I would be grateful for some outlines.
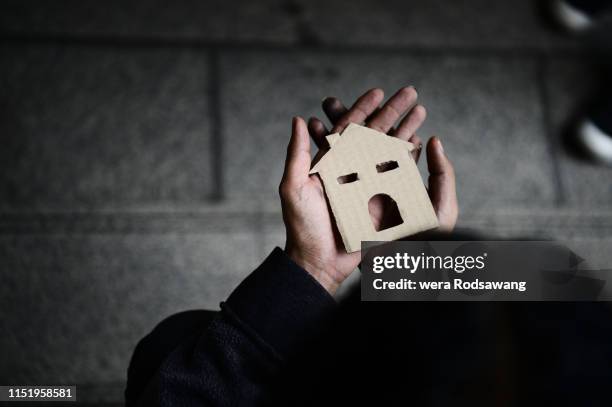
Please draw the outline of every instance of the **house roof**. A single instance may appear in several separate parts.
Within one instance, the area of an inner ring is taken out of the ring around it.
[[[326,138],[330,146],[330,150],[323,155],[319,161],[314,164],[309,173],[310,174],[318,173],[326,161],[330,159],[332,151],[335,152],[361,148],[366,144],[368,148],[380,143],[386,143],[393,144],[395,148],[407,149],[408,153],[416,148],[412,143],[393,137],[387,135],[370,128],[351,123],[345,129],[342,133],[335,133],[327,136]]]

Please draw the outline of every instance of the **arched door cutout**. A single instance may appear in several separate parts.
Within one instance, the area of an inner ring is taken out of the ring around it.
[[[379,232],[399,225],[403,223],[403,220],[401,216],[396,202],[388,194],[378,194],[373,196],[372,196],[368,202],[368,208],[371,220],[376,231]]]

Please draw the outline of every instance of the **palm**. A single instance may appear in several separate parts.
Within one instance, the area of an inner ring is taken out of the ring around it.
[[[308,196],[308,200],[311,204],[308,208],[312,222],[312,227],[316,229],[316,234],[319,240],[319,248],[325,257],[332,259],[335,263],[335,269],[345,277],[359,265],[360,257],[359,253],[346,253],[342,242],[328,207],[321,181],[317,176],[310,176],[304,186],[304,194]]]

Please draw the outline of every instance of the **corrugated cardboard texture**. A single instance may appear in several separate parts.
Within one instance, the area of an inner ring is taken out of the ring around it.
[[[392,137],[366,127],[351,124],[340,134],[331,134],[327,138],[331,148],[311,170],[310,174],[318,173],[324,185],[325,191],[345,247],[348,253],[360,250],[361,241],[388,241],[395,240],[437,227],[438,222],[416,164],[410,153],[415,148],[411,143]],[[386,230],[376,231],[368,209],[368,201],[377,194],[386,194],[396,202],[403,222]],[[377,172],[377,165],[391,161],[397,162],[397,168],[384,172]],[[340,184],[337,178],[345,177],[352,182]]]

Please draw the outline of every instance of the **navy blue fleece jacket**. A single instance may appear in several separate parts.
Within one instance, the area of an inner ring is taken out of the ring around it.
[[[283,366],[283,362],[320,323],[335,305],[334,299],[305,271],[288,258],[281,249],[276,248],[257,269],[244,280],[221,306],[221,311],[202,332],[181,343],[162,364],[157,374],[140,398],[139,405],[182,406],[248,406],[265,404],[267,390]]]

